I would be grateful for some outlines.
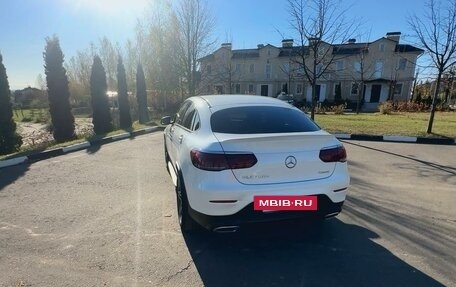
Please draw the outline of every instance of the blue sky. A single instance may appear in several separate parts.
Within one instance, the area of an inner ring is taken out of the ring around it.
[[[45,38],[54,34],[58,35],[66,59],[70,58],[79,50],[88,48],[91,42],[98,42],[99,38],[105,36],[122,45],[128,38],[133,38],[136,19],[142,15],[149,2],[157,0],[0,0],[0,49],[7,72],[11,89],[18,89],[35,85],[38,74],[44,74],[42,55],[45,43]],[[231,39],[235,49],[256,47],[259,43],[280,45],[282,37],[278,30],[286,37],[294,38],[289,24],[286,0],[207,0],[216,18],[217,23],[214,35],[220,43]],[[407,23],[406,16],[414,13],[423,14],[424,0],[359,0],[357,1],[341,1],[350,7],[348,17],[361,19],[362,25],[360,33],[365,39],[374,40],[383,36],[390,31],[401,31],[404,36],[403,41],[409,42],[413,40]]]

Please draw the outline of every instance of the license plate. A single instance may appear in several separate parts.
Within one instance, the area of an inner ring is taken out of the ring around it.
[[[300,211],[298,210],[307,211],[316,211],[318,203],[317,200],[317,196],[254,196],[254,210],[260,210],[265,212],[282,211],[289,210]]]

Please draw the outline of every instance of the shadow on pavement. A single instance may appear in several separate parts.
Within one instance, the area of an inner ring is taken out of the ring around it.
[[[89,154],[94,154],[100,150],[101,148],[101,144],[91,144],[91,146],[90,147],[86,149],[86,153]]]
[[[355,225],[347,224],[337,219],[331,219],[320,226],[305,224],[256,226],[235,234],[214,234],[203,232],[185,236],[185,240],[194,262],[205,286],[393,286],[445,286],[406,263],[383,247],[375,243],[372,239],[377,238],[376,234],[365,228]]]
[[[29,170],[30,164],[21,164],[19,165],[13,166],[0,169],[0,191],[7,186],[13,183],[21,177],[25,175],[25,173]]]
[[[432,162],[422,160],[412,157],[383,150],[367,146],[364,145],[351,142],[343,141],[345,145],[346,144],[347,144],[367,149],[379,152],[398,157],[406,159],[417,162],[421,164],[423,164],[431,168],[446,172],[447,173],[454,175],[456,175],[456,167],[442,165]]]

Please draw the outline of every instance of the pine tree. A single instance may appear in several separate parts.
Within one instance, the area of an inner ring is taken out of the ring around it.
[[[75,135],[74,118],[72,114],[69,99],[70,95],[69,90],[69,84],[65,68],[63,67],[64,57],[57,36],[53,36],[52,38],[47,38],[45,50],[43,54],[45,63],[45,71],[48,90],[48,95],[50,112],[53,128],[53,133],[54,139],[58,142],[63,142],[73,139]]]
[[[107,88],[106,73],[99,56],[95,56],[94,59],[90,80],[90,87],[92,108],[93,118],[94,132],[97,134],[105,134],[112,131],[112,120],[109,107],[109,101],[107,95]]]
[[[128,99],[126,75],[124,66],[121,55],[118,59],[117,70],[118,97],[119,113],[119,118],[120,128],[125,129],[130,129],[132,125],[132,121],[131,120],[129,103]]]
[[[2,56],[0,53],[0,155],[2,155],[14,152],[18,150],[22,143],[22,139],[16,132],[16,125],[13,119],[12,104],[11,106],[10,96],[11,94],[7,77],[6,70],[3,64]]]
[[[141,63],[139,63],[137,68],[136,81],[136,94],[138,105],[139,123],[144,124],[148,122],[149,122],[149,118],[147,104],[147,96],[145,80],[144,72]]]

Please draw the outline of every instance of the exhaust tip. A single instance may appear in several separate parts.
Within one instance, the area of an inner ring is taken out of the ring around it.
[[[332,213],[325,215],[326,220],[327,218],[331,218],[336,216],[341,212],[335,212],[333,213]]]
[[[221,233],[233,233],[238,231],[239,230],[239,226],[221,226],[213,229],[214,232]]]

